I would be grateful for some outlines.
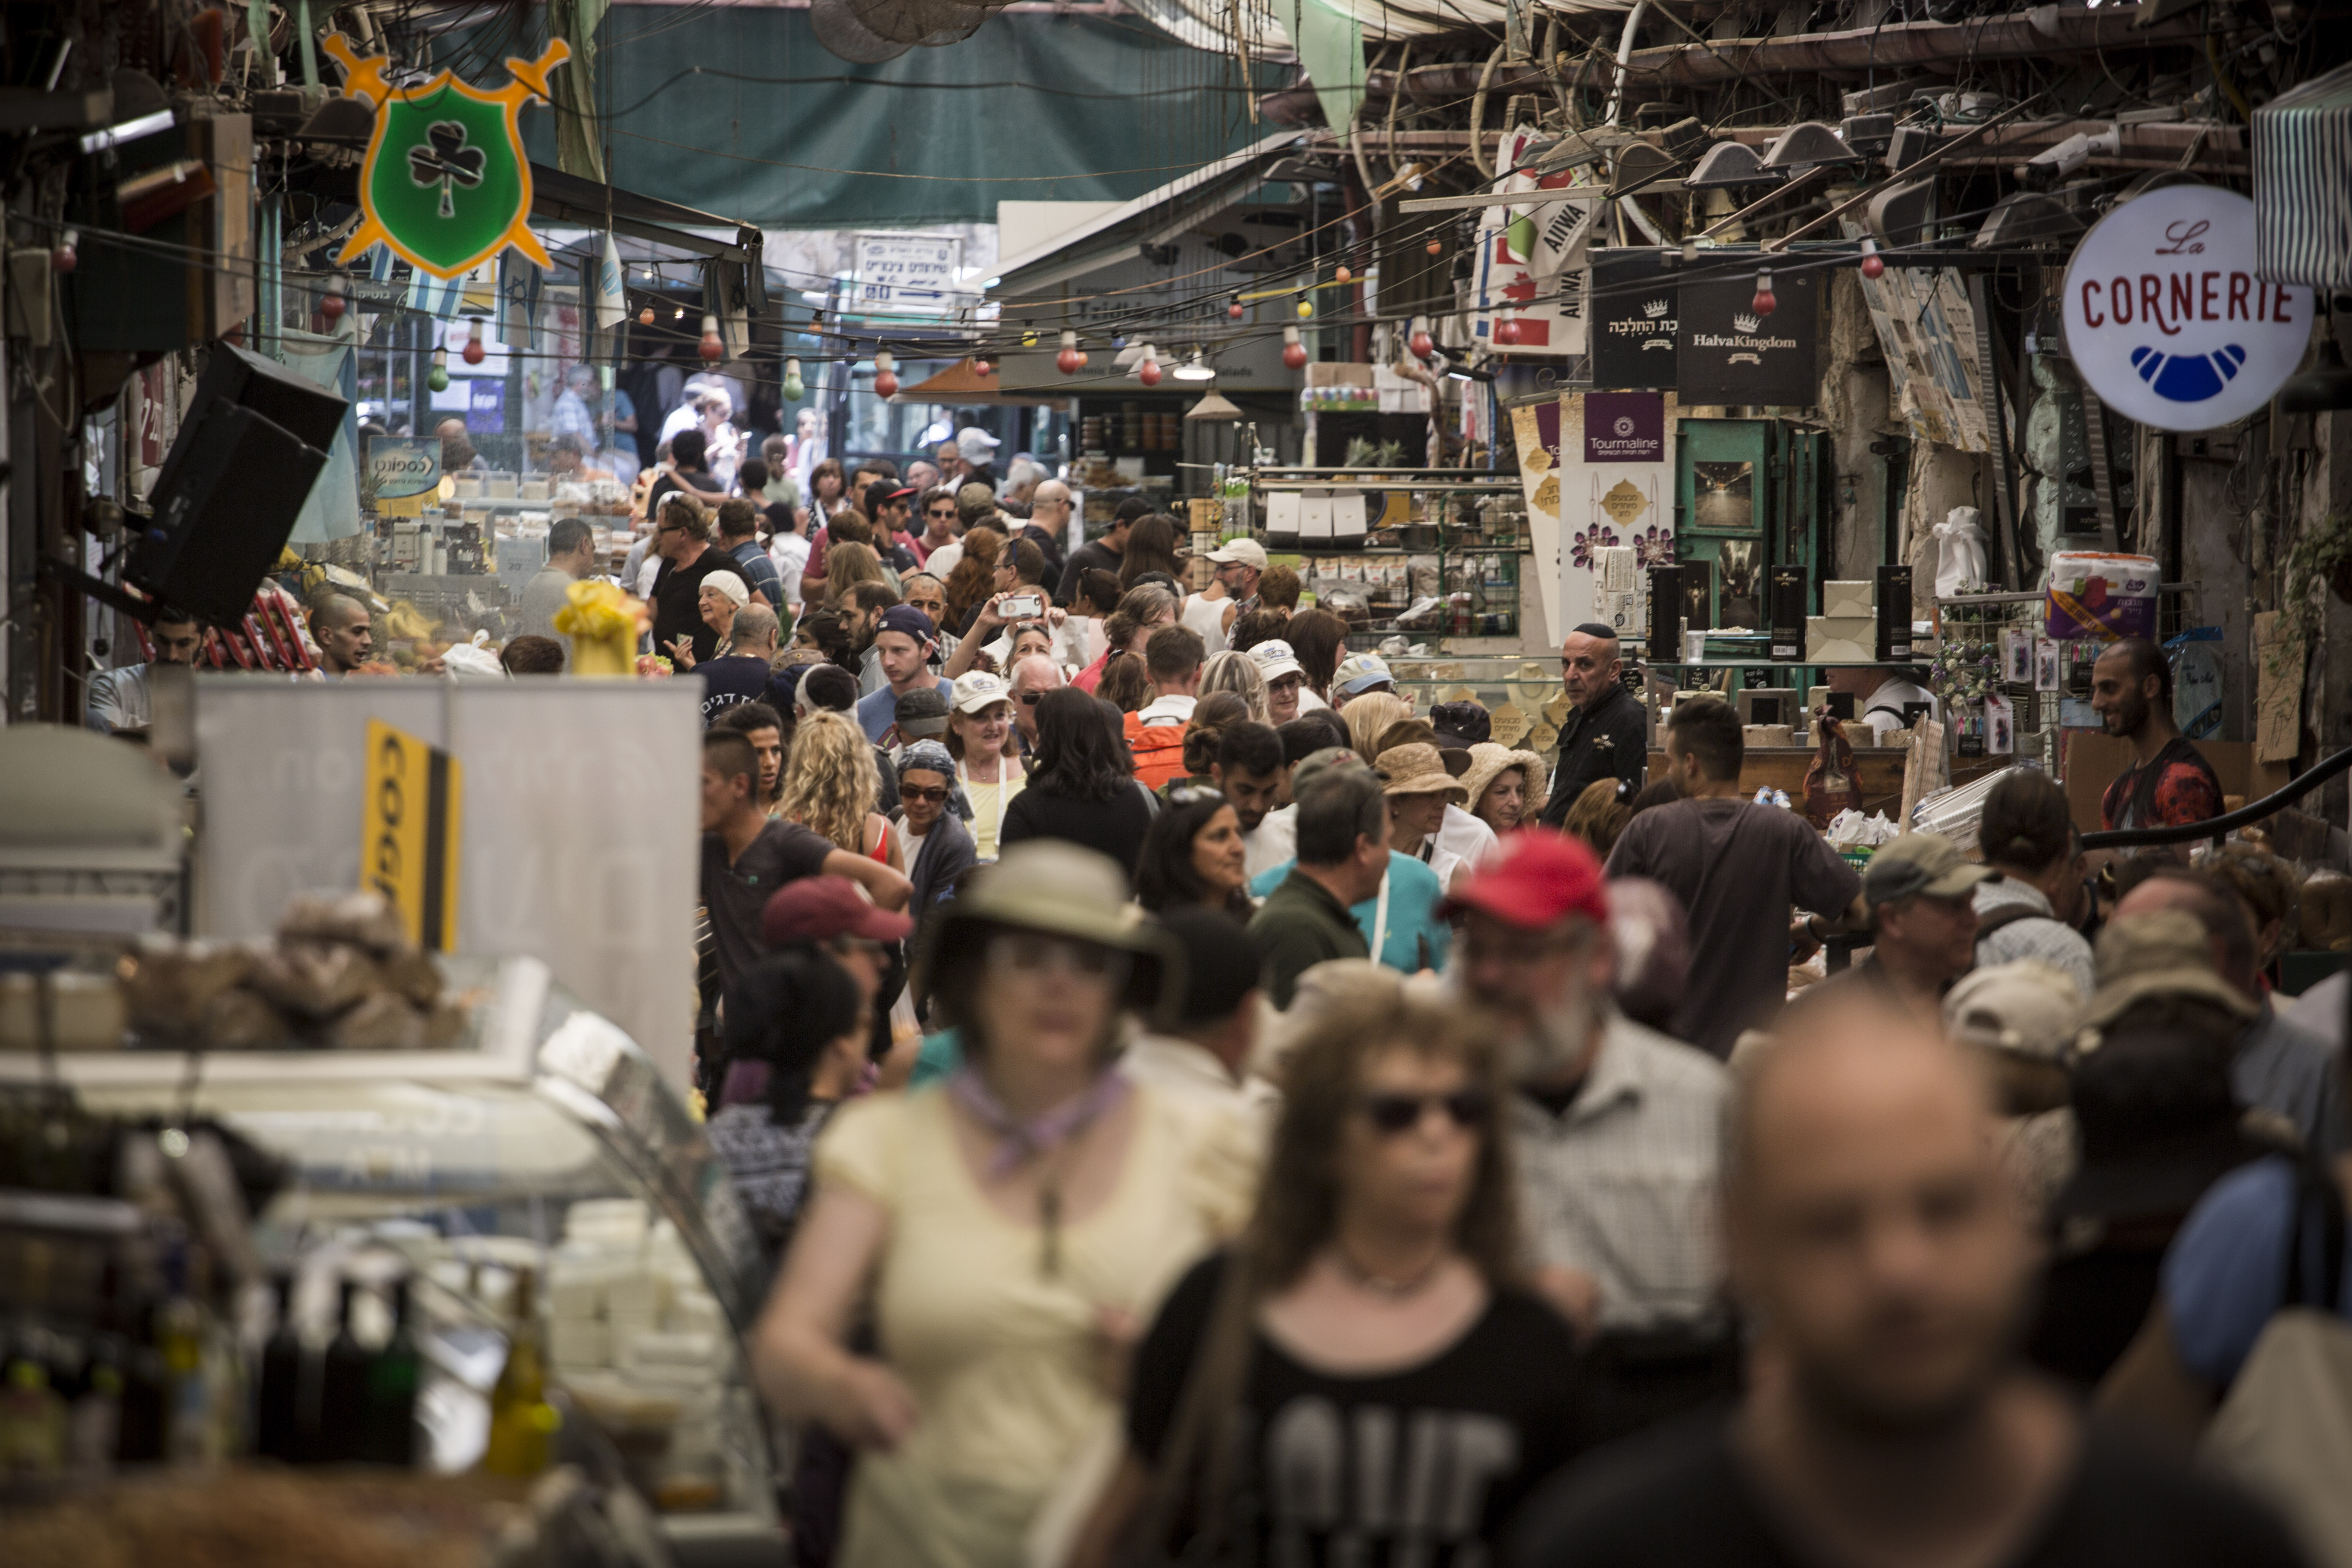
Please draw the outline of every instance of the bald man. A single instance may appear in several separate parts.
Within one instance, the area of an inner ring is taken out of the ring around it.
[[[349,674],[368,662],[373,655],[372,616],[366,605],[353,596],[337,592],[323,595],[310,615],[310,628],[320,653],[320,667],[329,679],[337,679]]]
[[[1792,1568],[1810,1563],[1996,1565],[2002,1568],[2180,1568],[2211,1563],[2284,1568],[2302,1560],[2276,1521],[2252,1505],[2099,1427],[2013,1360],[2012,1346],[2032,1293],[2036,1251],[1995,1153],[1986,1079],[1964,1052],[1883,1002],[1851,995],[1790,1010],[1748,1078],[1727,1124],[1722,1219],[1736,1295],[1762,1331],[1747,1396],[1727,1419],[1659,1433],[1564,1478],[1529,1506],[1517,1540],[1517,1563]]]
[[[1560,728],[1558,763],[1541,819],[1544,826],[1559,830],[1577,798],[1593,783],[1605,779],[1616,780],[1622,798],[1640,790],[1645,778],[1648,741],[1647,719],[1643,704],[1622,686],[1619,642],[1612,628],[1601,623],[1587,623],[1570,631],[1562,647],[1562,687],[1573,710]]]

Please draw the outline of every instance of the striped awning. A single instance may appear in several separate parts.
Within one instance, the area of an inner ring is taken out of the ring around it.
[[[2352,65],[2344,66],[2295,87],[2255,110],[2252,117],[2252,173],[2258,231],[2257,268],[2263,279],[2333,289],[2352,289]]]

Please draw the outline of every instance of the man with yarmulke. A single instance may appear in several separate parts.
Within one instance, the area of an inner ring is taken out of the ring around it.
[[[1549,828],[1562,829],[1569,810],[1587,787],[1603,778],[1617,781],[1622,798],[1639,791],[1644,781],[1648,743],[1647,719],[1643,706],[1622,684],[1619,644],[1613,628],[1598,622],[1580,625],[1563,641],[1562,685],[1572,710],[1559,731],[1559,759],[1540,822]]]

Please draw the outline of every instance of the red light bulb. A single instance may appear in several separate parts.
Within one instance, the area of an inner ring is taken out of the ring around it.
[[[1433,340],[1427,329],[1417,325],[1410,336],[1408,344],[1410,352],[1417,358],[1427,360],[1434,351]]]
[[[1492,331],[1492,341],[1501,346],[1512,346],[1518,344],[1521,340],[1520,324],[1515,317],[1504,315],[1495,322]]]
[[[1087,355],[1077,347],[1077,335],[1074,330],[1064,330],[1061,334],[1060,344],[1055,362],[1058,370],[1066,375],[1075,375],[1087,363]]]
[[[1859,269],[1866,279],[1876,279],[1884,274],[1885,264],[1884,259],[1878,253],[1874,241],[1865,237],[1863,242],[1863,254]]]
[[[1751,310],[1759,316],[1769,316],[1777,309],[1777,300],[1773,291],[1770,268],[1761,268],[1758,275],[1757,289],[1751,303]]]
[[[1424,248],[1427,254],[1433,257],[1442,254],[1443,245],[1441,239],[1432,238],[1426,242]]]
[[[706,362],[716,363],[724,356],[724,345],[719,334],[717,318],[707,313],[703,318],[701,338],[698,349],[699,357]]]
[[[638,314],[637,319],[641,325],[649,327],[654,324],[656,318],[654,308],[649,304],[643,307]]]
[[[63,232],[50,253],[50,264],[54,272],[60,274],[72,273],[78,265],[78,230],[68,229]]]
[[[874,388],[877,395],[886,400],[894,397],[900,389],[900,380],[891,370],[884,369],[877,372],[874,380]]]
[[[1162,372],[1156,360],[1146,360],[1138,370],[1138,380],[1146,387],[1157,386],[1162,379]]]
[[[330,324],[337,321],[344,312],[347,304],[340,292],[329,292],[321,297],[320,303],[320,313]]]
[[[984,356],[976,356],[973,361],[973,367],[975,374],[983,377],[993,374],[996,367],[992,360]]]
[[[1296,326],[1285,326],[1284,332],[1283,362],[1286,367],[1294,371],[1301,369],[1308,363],[1308,354]]]
[[[1335,272],[1335,278],[1337,281],[1344,284],[1351,281],[1353,276],[1349,268],[1344,264],[1337,266]]]
[[[476,318],[469,325],[467,339],[462,350],[462,357],[467,363],[476,365],[482,363],[486,357],[486,347],[484,342],[482,321]]]
[[[1229,305],[1227,312],[1229,319],[1239,321],[1244,318],[1245,310],[1243,302],[1237,297]]]

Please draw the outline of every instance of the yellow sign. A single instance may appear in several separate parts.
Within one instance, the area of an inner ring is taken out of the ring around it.
[[[454,948],[459,864],[461,766],[446,752],[377,720],[369,723],[361,850],[362,885],[382,893],[398,910],[410,938],[426,949],[446,952]]]

